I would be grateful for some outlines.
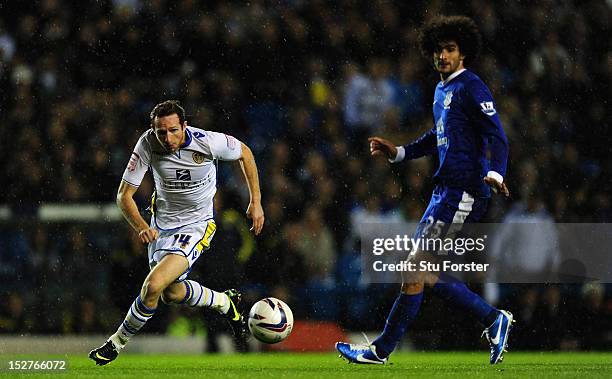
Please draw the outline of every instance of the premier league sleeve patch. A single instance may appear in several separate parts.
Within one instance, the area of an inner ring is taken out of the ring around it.
[[[480,102],[480,106],[482,110],[482,112],[489,116],[492,116],[496,114],[496,110],[494,107],[494,103],[491,101]]]

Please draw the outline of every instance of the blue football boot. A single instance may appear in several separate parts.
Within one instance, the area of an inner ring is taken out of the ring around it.
[[[349,363],[366,364],[384,364],[387,362],[387,358],[380,359],[376,353],[376,347],[371,344],[351,344],[343,342],[337,342],[335,346],[339,352],[341,357],[345,358]]]
[[[507,351],[509,333],[514,322],[513,316],[509,311],[500,310],[500,312],[494,323],[483,331],[483,336],[485,336],[490,345],[490,364],[496,364],[502,362],[503,358],[503,353]]]

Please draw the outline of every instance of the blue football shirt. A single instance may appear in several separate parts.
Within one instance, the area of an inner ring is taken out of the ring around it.
[[[415,141],[405,146],[405,159],[413,159],[426,155],[438,154],[439,165],[434,177],[436,183],[464,190],[474,196],[490,197],[490,188],[482,181],[489,171],[494,171],[505,177],[508,154],[508,142],[502,127],[493,98],[488,88],[478,76],[469,70],[465,70],[450,80],[438,83],[435,91],[433,107],[434,127]]]

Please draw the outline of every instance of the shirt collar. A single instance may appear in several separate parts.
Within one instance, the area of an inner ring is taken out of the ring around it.
[[[190,145],[190,144],[192,140],[192,135],[188,128],[185,129],[186,137],[184,144],[180,146],[180,148],[184,148]]]
[[[442,81],[443,86],[444,85],[448,84],[451,80],[455,78],[466,70],[467,69],[463,68],[455,72],[449,76],[446,80]]]

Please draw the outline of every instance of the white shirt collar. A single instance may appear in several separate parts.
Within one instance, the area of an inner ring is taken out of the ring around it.
[[[451,81],[453,79],[459,75],[467,69],[463,68],[455,72],[449,76],[446,80],[442,81],[442,84],[445,85]]]

